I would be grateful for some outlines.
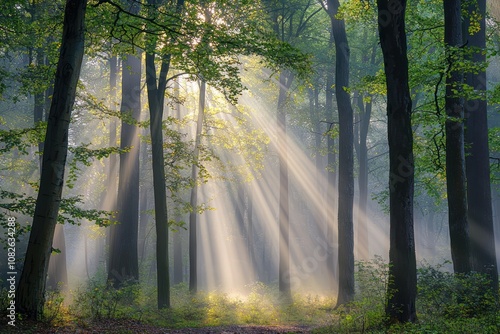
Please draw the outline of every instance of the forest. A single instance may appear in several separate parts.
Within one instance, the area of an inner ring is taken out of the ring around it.
[[[500,2],[491,0],[77,0],[1,0],[0,13],[0,333],[500,333],[499,265],[500,261]]]

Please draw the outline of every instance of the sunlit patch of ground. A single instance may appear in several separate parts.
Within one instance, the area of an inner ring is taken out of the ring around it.
[[[226,334],[235,333],[252,333],[256,334],[261,333],[310,333],[310,328],[306,326],[265,326],[233,325],[209,327],[174,329],[158,327],[131,320],[113,320],[103,320],[90,323],[84,326],[77,324],[60,327],[55,327],[45,324],[25,323],[13,329],[9,329],[5,334],[30,333],[37,333],[41,334],[58,333],[64,334],[69,333],[92,334],[97,333],[101,334],[112,333],[130,334],[141,333],[139,334],[148,333],[154,334],[167,333],[177,334],[192,333],[203,334],[222,333]]]

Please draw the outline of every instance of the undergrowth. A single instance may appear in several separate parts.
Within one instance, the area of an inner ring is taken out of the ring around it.
[[[500,315],[498,303],[490,292],[487,276],[477,273],[459,276],[444,270],[444,265],[432,266],[425,263],[418,268],[417,323],[410,324],[386,326],[385,307],[388,266],[382,258],[376,256],[375,260],[356,262],[356,294],[353,302],[335,308],[335,299],[312,294],[295,294],[291,301],[285,302],[280,299],[277,287],[254,282],[249,288],[250,293],[246,295],[233,295],[217,291],[191,294],[185,283],[171,287],[171,308],[158,311],[156,303],[156,290],[152,285],[124,284],[121,289],[116,290],[102,279],[95,278],[72,293],[72,301],[68,307],[59,293],[48,293],[45,311],[45,321],[55,326],[74,324],[84,328],[90,322],[109,319],[124,319],[135,320],[155,326],[171,328],[203,327],[231,325],[305,325],[314,328],[314,333],[500,333]],[[0,292],[0,303],[4,299]]]
[[[384,311],[388,279],[388,266],[380,257],[370,261],[364,261],[356,263],[356,297],[352,303],[339,307],[334,311],[336,315],[335,320],[331,325],[317,329],[314,333],[466,333],[500,333],[500,307],[491,290],[488,275],[475,272],[468,274],[454,274],[444,269],[448,262],[435,266],[423,263],[417,271],[417,287],[418,291],[416,302],[418,322],[414,323],[398,324],[388,327]]]

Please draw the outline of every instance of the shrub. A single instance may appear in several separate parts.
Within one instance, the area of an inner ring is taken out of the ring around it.
[[[433,267],[426,265],[418,269],[418,294],[417,303],[420,313],[425,317],[466,318],[481,317],[498,311],[498,305],[492,292],[489,276],[485,274],[474,272],[466,274],[455,274],[450,272],[442,271],[443,265]]]
[[[130,317],[140,309],[136,302],[139,292],[139,285],[135,283],[124,283],[120,289],[115,289],[110,282],[106,283],[102,283],[97,280],[93,279],[82,289],[77,291],[73,306],[76,314],[88,318],[95,320],[116,318],[125,316]]]

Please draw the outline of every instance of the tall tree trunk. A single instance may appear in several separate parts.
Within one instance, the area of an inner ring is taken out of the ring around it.
[[[357,244],[358,255],[360,259],[369,259],[369,247],[368,228],[369,220],[367,216],[368,192],[368,156],[367,137],[369,129],[372,107],[371,100],[365,104],[363,101],[363,96],[359,94],[358,103],[360,112],[359,127],[358,163],[359,167],[358,185],[359,189],[358,218],[358,235],[356,240]]]
[[[287,70],[283,70],[280,75],[279,80],[279,91],[277,111],[277,124],[278,130],[277,137],[277,141],[279,160],[279,213],[278,217],[279,233],[279,267],[278,271],[279,279],[279,290],[281,295],[285,300],[291,298],[290,256],[289,233],[290,229],[289,222],[289,201],[288,168],[288,152],[286,122],[286,104],[288,96],[288,90],[293,79],[293,74]]]
[[[473,270],[490,275],[492,292],[498,297],[498,274],[496,258],[491,196],[490,173],[488,138],[488,129],[486,91],[486,74],[484,70],[477,73],[466,73],[466,84],[472,87],[482,97],[474,99],[468,99],[465,103],[465,112],[466,124],[465,141],[468,148],[466,161],[468,216]],[[467,47],[475,47],[479,49],[472,54],[472,61],[478,64],[484,64],[487,56],[482,52],[486,47],[486,28],[485,24],[486,10],[486,0],[478,0],[469,4],[467,9],[470,14],[475,13],[479,15],[480,30],[471,36],[469,32],[470,20],[477,20],[476,16],[466,15],[464,22],[464,37]]]
[[[119,175],[118,164],[118,157],[116,154],[112,154],[109,159],[107,174],[106,186],[101,198],[101,209],[108,211],[116,211],[117,192]],[[114,111],[116,110],[117,96],[117,82],[119,66],[117,55],[112,55],[109,60],[110,73],[109,78],[110,93],[109,94],[109,108]],[[109,147],[117,147],[117,122],[114,117],[110,119],[109,128],[109,139],[108,143]],[[111,234],[111,228],[107,228],[105,232],[106,236],[101,242],[99,247],[104,251],[104,266],[106,270],[109,270],[108,262],[107,260],[108,254],[106,250],[106,245],[110,246]]]
[[[68,145],[68,130],[78,82],[84,50],[84,22],[87,0],[68,0],[66,4],[61,49],[56,73],[54,93],[49,115],[44,150],[40,184],[28,246],[16,296],[16,307],[19,312],[27,314],[29,318],[40,319],[43,315],[45,286],[53,238],[59,210],[64,180],[64,174]]]
[[[139,128],[134,124],[128,124],[122,119],[120,149],[131,149],[120,156],[117,204],[117,224],[110,227],[110,237],[108,279],[113,282],[114,287],[118,288],[128,281],[138,281],[139,277],[138,262],[138,231],[139,209],[139,162],[140,152]],[[122,65],[122,98],[120,112],[124,114],[129,114],[136,121],[140,121],[140,112],[141,62],[138,56],[129,53],[124,59]]]
[[[386,308],[386,312],[391,322],[412,322],[416,320],[415,300],[416,296],[416,265],[413,218],[414,173],[413,146],[413,137],[411,123],[411,98],[408,82],[408,65],[405,23],[406,0],[396,0],[389,2],[385,0],[377,0],[379,20],[378,25],[381,46],[384,58],[384,66],[386,78],[389,156],[390,235],[388,300]]]
[[[354,242],[353,219],[354,183],[353,167],[354,169],[353,144],[354,137],[353,130],[353,112],[348,91],[349,85],[349,66],[350,50],[348,44],[344,21],[336,18],[340,5],[338,0],[328,0],[328,10],[330,17],[336,52],[335,91],[339,115],[339,177],[338,190],[339,196],[338,213],[339,277],[339,283],[337,305],[341,305],[352,301],[354,297]]]
[[[156,244],[158,303],[158,309],[166,308],[170,308],[170,287],[169,264],[168,248],[169,232],[167,212],[167,202],[163,144],[163,119],[164,99],[167,83],[167,77],[170,66],[171,55],[167,54],[162,57],[160,72],[157,80],[156,68],[154,63],[155,59],[155,53],[148,52],[146,55],[146,79],[150,112],[150,127],[152,144],[153,170],[153,180],[155,211],[156,230],[157,240]],[[149,15],[155,18],[155,7],[163,2],[162,0],[148,0],[149,10]],[[152,37],[148,44],[150,50],[155,50],[157,45],[156,37]],[[183,0],[178,0],[176,6],[177,12],[179,15],[183,7]]]
[[[194,160],[192,168],[192,177],[193,187],[191,191],[191,196],[190,200],[191,210],[189,217],[189,254],[190,270],[189,289],[191,293],[196,293],[198,289],[198,276],[197,245],[197,224],[198,188],[197,181],[199,152],[203,127],[206,96],[206,82],[202,80],[200,81],[199,104],[198,117],[195,138],[195,146],[193,154]]]
[[[359,174],[358,178],[359,196],[358,209],[359,209],[357,221],[358,225],[358,235],[356,241],[359,259],[369,259],[369,220],[367,215],[368,197],[368,155],[367,138],[370,126],[372,107],[372,95],[370,94],[364,95],[360,93],[358,100],[358,105],[360,114],[359,125],[359,137],[358,154]],[[371,65],[375,65],[377,44],[372,47],[371,54],[371,60],[367,55],[363,57],[363,62],[367,63],[369,60]],[[364,97],[369,98],[365,104]]]
[[[67,287],[68,281],[67,274],[65,239],[63,225],[59,224],[56,224],[52,247],[59,250],[60,252],[52,255],[49,261],[48,274],[46,287],[52,290],[64,291]],[[40,122],[47,121],[48,119],[48,111],[50,107],[50,104],[46,104],[46,96],[48,89],[42,92],[37,92],[34,96],[34,121],[35,125]],[[37,64],[40,65],[45,64],[45,55],[42,50],[38,49],[36,55]],[[39,165],[41,174],[42,164],[42,156],[44,148],[44,142],[40,141],[38,144],[38,151],[40,154]]]
[[[318,194],[323,194],[325,189],[323,179],[323,161],[321,153],[322,139],[320,117],[319,94],[319,83],[315,83],[315,87],[313,89],[309,89],[309,106],[310,118],[314,134],[315,171],[315,177],[316,181],[315,184]],[[322,229],[325,220],[324,211],[315,209],[319,207],[325,208],[326,204],[323,197],[319,198],[314,198],[309,201],[313,219],[312,228],[315,234],[321,242],[325,242],[324,233]],[[317,204],[319,200],[322,204]]]
[[[178,284],[183,282],[184,273],[183,266],[183,246],[182,248],[183,243],[184,227],[179,227],[177,232],[173,236],[173,283]],[[174,83],[174,90],[175,100],[179,102],[179,77]],[[176,105],[176,116],[179,121],[181,118],[181,104],[177,102]],[[176,221],[178,222],[182,220],[182,217],[180,213],[177,213]],[[179,131],[179,126],[177,130]]]
[[[469,235],[467,217],[467,207],[465,161],[464,140],[464,122],[463,99],[456,93],[462,90],[463,76],[461,70],[456,70],[457,51],[452,48],[458,48],[462,43],[461,0],[449,0],[444,2],[445,32],[445,44],[448,61],[448,72],[446,78],[446,90],[445,105],[447,118],[445,126],[446,136],[446,172],[448,207],[448,217],[450,237],[451,254],[455,273],[466,273],[470,271]]]
[[[327,204],[326,213],[326,222],[327,258],[328,282],[329,288],[334,292],[336,282],[335,277],[337,265],[337,259],[335,255],[337,250],[335,246],[338,239],[335,234],[335,220],[334,213],[337,212],[336,189],[337,173],[336,148],[333,129],[335,120],[333,100],[334,71],[333,66],[328,69],[327,75],[325,97],[325,106],[326,112],[330,120],[329,131],[326,133],[327,137],[327,181],[326,200]],[[333,46],[333,35],[330,36],[330,46]]]

